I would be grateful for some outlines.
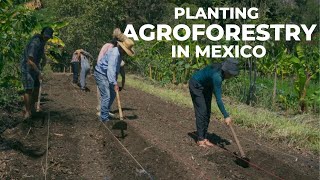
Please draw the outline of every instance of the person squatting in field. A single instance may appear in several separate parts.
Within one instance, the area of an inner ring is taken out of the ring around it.
[[[122,42],[118,41],[116,46],[107,51],[107,52],[95,67],[94,75],[101,97],[100,121],[105,122],[109,120],[109,114],[110,108],[114,100],[116,95],[116,91],[119,91],[119,87],[117,83],[117,76],[119,73],[122,56],[126,54],[130,56],[134,56],[134,52],[132,48],[134,46],[134,42],[130,39],[126,39]]]
[[[114,38],[109,42],[104,45],[103,46],[100,51],[97,60],[97,64],[99,63],[102,58],[106,55],[108,51],[114,47],[116,47],[118,43],[118,41],[123,42],[123,41],[128,38],[123,34],[119,28],[115,28],[117,29],[114,29],[112,37]],[[125,63],[122,59],[121,61],[120,68],[120,74],[122,78],[122,86],[118,88],[120,92],[124,87],[125,83],[125,71],[124,67]],[[98,86],[97,87],[97,96],[98,104],[96,108],[98,112],[96,113],[99,117],[101,113],[100,114],[101,105],[100,94]],[[112,117],[116,116],[113,113],[109,112],[109,116]],[[111,103],[110,107],[112,105]],[[110,111],[110,108],[109,109]]]
[[[44,49],[46,42],[53,37],[53,29],[50,27],[46,27],[42,29],[41,34],[37,34],[33,36],[25,48],[24,53],[21,59],[21,66],[20,64],[22,77],[21,80],[25,91],[24,98],[25,110],[24,115],[24,119],[30,118],[35,111],[35,104],[38,100],[39,90],[40,86],[41,72],[41,68],[40,64],[45,67],[46,59]]]
[[[210,120],[211,110],[212,92],[216,98],[216,102],[219,108],[225,119],[228,126],[232,120],[225,108],[222,99],[222,82],[224,79],[228,79],[235,76],[239,74],[238,61],[232,58],[228,58],[227,60],[221,63],[216,63],[209,65],[193,74],[193,75],[189,81],[189,90],[191,95],[194,108],[195,112],[196,122],[196,126],[198,139],[197,144],[202,147],[214,146],[207,138],[207,132]]]
[[[78,84],[79,68],[79,64],[81,68],[80,73],[80,90],[81,90],[85,91],[89,89],[86,86],[86,78],[90,70],[90,69],[92,62],[90,59],[93,59],[92,55],[86,51],[85,51],[82,49],[77,49],[73,54],[71,62],[73,74],[73,82],[74,84]]]

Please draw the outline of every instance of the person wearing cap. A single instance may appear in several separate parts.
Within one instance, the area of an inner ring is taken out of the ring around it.
[[[24,119],[31,117],[31,113],[35,111],[35,104],[38,100],[38,96],[39,92],[41,75],[41,69],[40,64],[45,67],[46,60],[44,50],[45,45],[47,41],[53,37],[53,29],[50,27],[46,27],[42,29],[41,34],[34,35],[28,43],[24,50],[23,56],[22,56],[20,65],[22,78],[21,78],[23,86],[25,91],[24,96],[24,104],[25,106]],[[40,62],[41,60],[42,58],[42,62]]]
[[[110,108],[114,100],[116,95],[115,91],[119,91],[119,87],[117,81],[117,76],[120,71],[120,66],[122,57],[126,54],[130,56],[134,55],[133,47],[134,43],[131,39],[126,39],[122,42],[118,41],[117,45],[109,50],[97,64],[95,68],[94,76],[101,96],[100,99],[101,103],[100,116],[100,121],[105,122],[109,120],[109,114]]]
[[[207,138],[207,132],[210,120],[212,95],[213,93],[215,96],[217,105],[224,117],[228,126],[232,122],[231,118],[225,108],[222,99],[222,81],[230,78],[235,76],[239,74],[238,65],[238,61],[232,58],[230,58],[225,61],[221,63],[216,63],[209,65],[202,69],[196,72],[189,81],[189,89],[191,96],[195,112],[196,122],[196,126],[198,139],[197,144],[202,147],[214,146]]]

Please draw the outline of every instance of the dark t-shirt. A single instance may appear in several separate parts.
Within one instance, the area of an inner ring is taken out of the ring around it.
[[[35,63],[38,68],[40,68],[40,63],[41,59],[44,55],[44,51],[45,41],[40,37],[42,36],[38,34],[33,36],[27,45],[24,50],[24,53],[21,61],[22,71],[26,71],[30,72],[34,71],[30,69],[27,64],[27,60],[31,57],[33,58],[33,62]]]

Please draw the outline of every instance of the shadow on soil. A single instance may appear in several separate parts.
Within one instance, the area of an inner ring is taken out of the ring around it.
[[[38,145],[33,145],[22,142],[30,132],[31,128],[39,128],[43,127],[45,117],[44,114],[38,113],[36,113],[32,118],[24,121],[16,119],[16,121],[14,121],[14,124],[6,123],[1,124],[1,127],[3,131],[0,132],[0,151],[11,150],[13,150],[18,151],[27,156],[29,156],[35,158],[40,157],[45,154],[46,151],[45,148]],[[37,122],[41,122],[40,126]],[[24,137],[21,135],[25,135]],[[1,133],[6,132],[3,134]]]
[[[235,163],[236,157],[230,153],[226,152],[222,152],[208,155],[204,157],[209,161],[213,162],[218,165],[219,170],[225,174],[227,178],[236,178],[240,179],[244,178],[251,179],[282,179],[299,180],[303,179],[306,180],[310,180],[314,179],[311,174],[308,174],[308,172],[302,172],[299,170],[290,166],[290,165],[280,160],[265,152],[259,150],[247,151],[247,156],[250,160],[250,168],[243,168],[239,166]],[[230,165],[233,164],[230,169],[233,171],[232,175],[225,167]]]
[[[125,115],[126,114],[125,111],[133,111],[137,109],[129,108],[122,108],[123,113],[124,113],[124,119],[127,120],[134,120],[138,119],[138,116],[136,115],[131,115],[129,116]],[[111,112],[111,113],[115,114],[119,114],[119,110],[117,109],[109,112]]]
[[[230,145],[230,142],[227,140],[222,138],[214,133],[208,133],[207,136],[208,140],[214,144],[224,149],[226,145]],[[189,132],[188,135],[196,142],[198,141],[198,137],[196,132]]]
[[[47,133],[47,128],[45,128],[47,124],[48,120],[48,112],[40,112],[35,114],[29,119],[24,121],[20,118],[14,118],[12,119],[1,117],[0,126],[0,151],[14,150],[20,152],[25,155],[30,157],[37,158],[42,156],[45,154],[46,150],[43,140]],[[69,111],[80,112],[79,110],[71,108],[63,111],[54,111],[50,112],[50,123],[58,123],[62,124],[66,126],[72,126],[76,121],[76,119],[65,114]],[[83,115],[87,115],[84,112]]]

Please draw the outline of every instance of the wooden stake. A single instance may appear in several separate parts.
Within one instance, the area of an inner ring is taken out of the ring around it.
[[[152,68],[150,63],[149,65],[149,76],[151,80],[152,78]]]

